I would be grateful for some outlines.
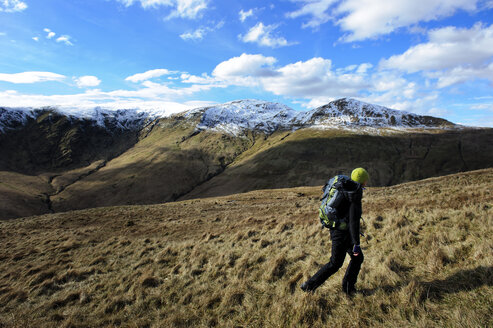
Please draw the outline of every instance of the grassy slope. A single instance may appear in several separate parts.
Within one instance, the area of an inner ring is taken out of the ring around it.
[[[0,190],[1,197],[7,201],[0,204],[0,219],[45,213],[52,209],[57,212],[102,206],[134,204],[150,204],[176,200],[226,195],[260,189],[279,188],[322,184],[328,175],[350,172],[356,166],[366,167],[370,172],[373,186],[389,185],[428,177],[493,166],[493,129],[481,129],[446,132],[429,131],[417,133],[390,134],[381,136],[356,134],[342,130],[301,129],[295,132],[279,131],[268,137],[258,133],[238,138],[213,132],[195,132],[195,125],[201,117],[195,117],[196,121],[188,122],[173,118],[161,120],[151,131],[142,131],[146,136],[131,148],[112,160],[99,160],[77,168],[56,172],[42,172],[38,176],[47,182],[39,188],[24,188],[24,181],[36,179],[36,176],[20,175],[9,175],[10,183]],[[11,185],[17,185],[30,192],[20,197],[12,190]],[[31,199],[36,208],[28,211],[20,206],[25,199]],[[45,204],[40,200],[46,199],[45,193],[50,195],[50,201]]]
[[[179,196],[190,191],[195,186],[220,173],[228,163],[248,146],[248,139],[239,139],[212,133],[202,132],[198,134],[194,133],[194,124],[175,124],[164,119],[161,124],[155,127],[150,134],[122,155],[108,162],[104,168],[65,189],[62,193],[53,198],[54,208],[57,211],[112,205],[158,203],[175,200]]]
[[[52,188],[46,180],[39,176],[32,176],[14,172],[0,171],[0,219],[22,216],[27,216],[47,213],[46,197],[42,194],[48,194],[53,192]]]
[[[493,168],[387,187],[367,189],[364,200],[364,210],[366,238],[362,243],[365,259],[357,287],[366,292],[348,300],[339,289],[343,269],[330,279],[313,295],[304,294],[298,289],[299,284],[329,259],[330,241],[328,231],[320,229],[316,216],[320,187],[310,187],[257,191],[225,197],[194,200],[148,206],[109,207],[26,218],[0,223],[0,303],[0,326],[33,327],[71,326],[182,327],[192,326],[251,327],[363,327],[371,326],[464,327],[484,327],[493,325],[491,314],[493,295],[493,221]]]
[[[341,130],[302,129],[292,133],[278,132],[262,143],[260,147],[255,147],[238,158],[221,174],[195,189],[183,199],[199,198],[206,196],[219,196],[252,190],[323,184],[328,175],[347,174],[355,167],[361,166],[367,168],[372,178],[370,183],[374,186],[390,185],[424,178],[493,166],[493,145],[490,141],[493,136],[493,129],[454,131],[431,131],[382,135],[367,135]]]

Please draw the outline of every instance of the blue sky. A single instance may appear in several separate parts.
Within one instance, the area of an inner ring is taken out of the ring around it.
[[[493,127],[493,0],[285,0],[271,1],[243,0],[0,0],[0,106],[58,106],[74,108],[101,106],[112,108],[156,108],[172,112],[205,105],[249,98],[280,102],[299,110],[311,109],[342,97],[352,97],[363,101],[420,114],[439,116],[461,124]]]

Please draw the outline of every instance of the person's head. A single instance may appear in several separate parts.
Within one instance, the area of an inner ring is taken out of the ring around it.
[[[352,171],[351,175],[351,179],[354,181],[359,183],[364,186],[366,185],[369,179],[369,175],[367,171],[363,168],[356,168]]]

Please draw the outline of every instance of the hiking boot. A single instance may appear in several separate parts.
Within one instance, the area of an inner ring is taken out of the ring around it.
[[[302,284],[301,284],[300,288],[305,292],[312,292],[316,289],[308,282],[310,281],[307,281]]]
[[[357,291],[354,286],[350,287],[348,286],[346,286],[342,288],[342,290],[346,295],[350,296],[354,296],[357,292]]]

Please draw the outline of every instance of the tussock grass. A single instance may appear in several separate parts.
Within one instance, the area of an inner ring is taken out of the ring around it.
[[[325,327],[483,327],[492,326],[493,290],[493,194],[493,168],[382,188],[368,188],[364,198],[364,230],[366,237],[361,240],[365,258],[357,286],[362,292],[349,299],[341,292],[340,287],[346,265],[313,294],[302,293],[298,285],[329,260],[331,244],[328,231],[320,229],[316,216],[320,193],[319,187],[257,191],[225,197],[202,199],[148,206],[109,207],[26,218],[0,223],[0,305],[0,327],[97,327],[112,326],[135,327]]]

